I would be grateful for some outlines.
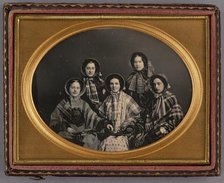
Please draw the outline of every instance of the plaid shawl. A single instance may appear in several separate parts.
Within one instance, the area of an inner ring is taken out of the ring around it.
[[[112,98],[112,106],[111,115],[111,119],[112,121],[116,121],[119,116],[117,115],[120,115],[119,110],[120,112],[121,108],[122,103],[120,99],[119,101],[119,93],[115,93],[117,94],[111,94]]]
[[[99,103],[99,99],[97,90],[96,86],[94,82],[94,79],[92,78],[84,78],[84,80],[86,87],[86,93],[88,97],[91,101],[92,103],[97,104]]]
[[[130,84],[128,88],[131,92],[132,91],[139,93],[137,94],[141,94],[145,92],[145,86],[146,82],[143,77],[141,73],[140,72],[136,72],[132,77],[131,81],[130,79]]]
[[[114,130],[115,132],[119,131],[120,128],[122,123],[126,121],[133,121],[134,118],[139,116],[141,110],[137,103],[133,100],[133,98],[126,94],[122,91],[120,91],[119,94],[113,96],[113,95],[108,96],[102,104],[99,109],[100,113],[106,117],[110,122],[111,120],[114,126]]]
[[[65,130],[65,128],[70,127],[71,127],[78,132],[80,130],[84,128],[87,129],[94,129],[97,124],[101,119],[101,118],[97,116],[97,115],[90,107],[86,102],[81,99],[78,99],[75,104],[74,108],[79,109],[80,113],[81,112],[84,119],[83,123],[82,128],[79,128],[78,125],[75,124],[74,119],[71,114],[73,114],[70,112],[74,109],[71,106],[70,101],[68,100],[63,99],[57,106],[53,112],[52,112],[49,126],[54,130],[58,132],[59,131]]]
[[[181,106],[178,104],[176,96],[171,93],[167,91],[166,90],[165,94],[155,94],[155,99],[152,107],[153,107],[151,115],[151,117],[154,122],[155,128],[162,126],[165,127],[168,132],[169,132],[175,128],[183,118],[183,114]]]
[[[135,71],[131,73],[127,79],[126,84],[126,89],[130,91],[136,92],[138,94],[144,94],[147,89],[147,83],[148,79],[152,76],[154,72],[154,68],[150,60],[148,60],[147,65],[148,66],[145,66],[143,70],[140,71],[136,71],[133,65],[133,68]]]

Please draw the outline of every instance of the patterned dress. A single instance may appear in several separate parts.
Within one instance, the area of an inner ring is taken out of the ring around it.
[[[112,131],[111,135],[102,141],[100,146],[100,150],[105,151],[125,151],[130,149],[129,147],[129,143],[128,136],[121,132],[125,129],[125,127],[133,125],[136,121],[137,118],[139,118],[141,110],[137,103],[133,100],[134,99],[122,91],[119,92],[119,93],[108,96],[100,107],[99,109],[100,113],[104,115],[111,123],[112,128],[111,131]]]

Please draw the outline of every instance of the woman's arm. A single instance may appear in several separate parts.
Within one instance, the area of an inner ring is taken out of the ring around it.
[[[59,109],[58,108],[57,106],[54,111],[52,113],[50,119],[49,127],[57,133],[63,130],[64,130],[65,126],[64,128],[63,122],[63,118],[61,113]]]

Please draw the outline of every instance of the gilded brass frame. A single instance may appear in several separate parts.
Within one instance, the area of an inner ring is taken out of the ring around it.
[[[213,7],[195,8],[199,11],[207,11],[211,13],[197,13],[193,12],[192,7],[184,7],[185,10],[189,10],[189,14],[170,14],[166,12],[162,15],[156,13],[139,15],[122,15],[118,14],[110,15],[105,14],[81,15],[60,15],[54,14],[46,15],[37,10],[37,15],[31,13],[18,8],[9,13],[13,5],[5,6],[5,22],[8,21],[5,25],[5,53],[9,55],[9,59],[5,54],[4,66],[5,70],[4,74],[5,78],[5,109],[11,108],[7,96],[8,94],[13,104],[13,116],[5,110],[5,123],[6,129],[5,134],[6,144],[5,146],[7,155],[6,160],[7,165],[6,170],[10,175],[23,175],[22,170],[29,171],[30,165],[38,166],[43,165],[42,169],[37,168],[39,172],[31,171],[30,173],[36,175],[56,175],[54,166],[64,166],[67,168],[61,170],[66,174],[75,175],[98,175],[99,171],[104,175],[109,175],[96,167],[88,171],[83,167],[91,165],[97,166],[101,165],[105,165],[111,173],[111,175],[128,175],[127,171],[133,167],[136,172],[131,175],[142,175],[157,175],[151,172],[154,166],[162,166],[158,170],[160,175],[166,175],[165,171],[175,172],[174,175],[185,175],[180,173],[182,171],[188,171],[186,175],[201,174],[196,171],[210,171],[210,174],[219,174],[219,151],[218,146],[214,140],[219,138],[219,112],[218,106],[215,110],[214,105],[219,106],[219,68],[219,53],[214,54],[215,50],[214,35],[218,34],[218,22],[215,21],[217,27],[212,27],[214,23],[214,15],[218,19],[217,9]],[[78,33],[102,27],[126,28],[135,30],[147,34],[156,38],[164,43],[174,50],[181,58],[189,71],[192,81],[192,101],[189,109],[179,126],[164,138],[148,146],[138,149],[125,152],[120,152],[112,153],[95,151],[83,148],[69,142],[54,133],[45,123],[39,115],[34,105],[32,97],[32,81],[33,75],[37,66],[46,53],[57,44],[67,38]],[[154,20],[200,20],[204,21],[205,52],[204,55],[205,59],[204,70],[198,66],[198,62],[187,48],[176,38],[168,33],[164,30],[143,21]],[[157,152],[174,143],[186,133],[194,123],[203,104],[205,109],[204,115],[205,121],[205,138],[203,146],[204,148],[204,155],[202,159],[169,159],[163,158],[153,159],[147,158],[152,154]],[[35,50],[27,61],[22,72],[20,70],[20,30],[21,32],[20,23],[24,20],[59,20],[57,19],[70,20],[79,20],[82,22],[68,26],[53,34],[40,44]],[[56,145],[57,147],[77,156],[77,159],[66,158],[52,159],[45,158],[39,159],[23,159],[20,153],[21,146],[20,141],[21,134],[20,131],[20,114],[18,108],[24,108],[29,121],[32,125],[47,141]],[[95,5],[90,6],[86,5],[90,10],[95,7],[100,8],[105,7],[109,12],[111,8],[120,9],[115,5]],[[162,9],[169,9],[174,7],[164,6],[144,6],[143,9],[151,8],[163,13]],[[123,173],[117,174],[110,165],[118,166]],[[149,172],[145,172],[135,167],[135,165],[146,167]],[[215,57],[218,63],[217,68],[210,60]],[[12,72],[6,62],[13,64],[14,71]],[[142,8],[142,6],[129,5],[127,8]],[[8,86],[14,89],[13,94],[11,90],[7,93]],[[215,123],[213,125],[213,118],[217,111],[217,118],[214,119]],[[71,7],[82,7],[82,5],[71,5]],[[6,69],[12,74],[7,75]],[[80,168],[84,174],[77,171]],[[217,102],[216,99],[212,100],[213,96],[217,97]],[[10,44],[14,41],[14,48]],[[15,57],[10,56],[11,51]],[[65,172],[70,169],[72,173]],[[214,91],[214,87],[217,87],[217,91]],[[19,173],[13,171],[18,169]],[[45,170],[51,172],[46,174]],[[31,7],[36,5],[26,5]],[[215,37],[215,42],[219,39]],[[179,7],[177,4],[174,9]],[[216,80],[217,84],[212,83]],[[122,170],[121,165],[125,166]],[[10,45],[7,48],[6,43]],[[217,155],[213,154],[217,151]],[[72,168],[69,166],[76,166]]]
[[[58,34],[54,35],[44,42],[34,53],[25,67],[22,79],[22,100],[28,116],[35,127],[39,130],[41,134],[52,140],[56,144],[73,153],[78,154],[84,158],[91,157],[102,163],[108,158],[113,160],[109,160],[110,164],[115,158],[120,163],[124,162],[128,159],[135,159],[142,156],[143,157],[168,145],[174,141],[190,127],[196,116],[200,107],[203,95],[203,86],[200,72],[191,54],[177,40],[161,30],[157,28],[134,21],[128,21],[124,22],[119,20],[102,21],[104,20],[97,21],[91,20],[92,16],[86,16],[90,21],[69,27],[59,32]],[[174,131],[158,142],[143,148],[126,152],[118,152],[114,153],[100,152],[82,148],[69,142],[52,132],[43,121],[36,110],[32,98],[32,80],[35,69],[45,54],[54,46],[61,41],[71,36],[84,31],[97,28],[101,28],[103,27],[110,27],[129,28],[146,33],[160,40],[165,43],[174,50],[175,50],[182,59],[189,71],[192,79],[192,102],[186,115],[181,123]],[[17,17],[16,21],[17,23],[15,29],[18,33],[19,20],[25,17]],[[208,160],[209,150],[205,153],[207,158],[206,163]],[[88,163],[87,160],[82,161],[78,163]],[[112,19],[113,17],[109,16],[104,19]],[[161,159],[158,163],[165,163]],[[207,127],[207,134],[209,133],[209,129]],[[207,21],[206,17],[197,17],[200,18],[205,18]],[[127,18],[132,19],[132,16]],[[18,40],[17,35],[15,40]],[[144,160],[145,163],[149,162]],[[46,19],[47,17],[41,17]],[[145,17],[149,19],[151,17]],[[206,143],[208,143],[207,139]]]

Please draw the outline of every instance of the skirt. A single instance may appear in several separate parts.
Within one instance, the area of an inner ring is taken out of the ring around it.
[[[121,151],[125,151],[129,150],[129,145],[127,136],[110,136],[108,137],[101,142],[100,146],[100,150],[105,151],[114,152]]]

